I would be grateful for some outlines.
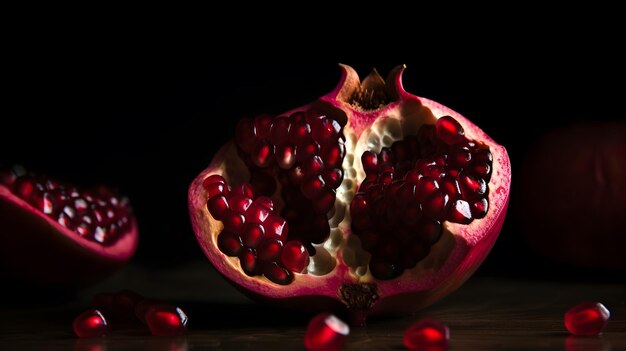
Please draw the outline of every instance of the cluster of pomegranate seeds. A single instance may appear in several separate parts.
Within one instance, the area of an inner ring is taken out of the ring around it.
[[[434,319],[428,318],[423,318],[408,328],[405,332],[403,338],[403,343],[406,348],[410,350],[443,350],[447,349],[449,338],[449,328],[444,324]]]
[[[288,239],[289,229],[288,222],[277,214],[272,200],[265,196],[255,197],[250,183],[243,183],[233,187],[228,186],[224,178],[219,175],[211,175],[205,179],[203,184],[208,194],[207,208],[215,219],[222,221],[224,228],[217,238],[218,247],[225,254],[232,257],[238,257],[243,271],[250,276],[263,275],[273,282],[283,285],[291,283],[294,278],[294,273],[300,273],[306,268],[309,262],[309,254],[301,241]]]
[[[348,325],[334,315],[329,313],[322,313],[312,318],[307,327],[304,340],[305,348],[309,351],[338,351],[343,349],[350,331],[350,329]]]
[[[590,336],[599,335],[607,325],[610,317],[610,312],[602,303],[585,301],[573,307],[566,312],[564,316],[564,322],[567,329],[571,334],[579,336]]]
[[[106,336],[109,332],[109,326],[107,321],[99,310],[87,310],[76,317],[73,322],[72,326],[74,331],[77,336],[83,338]]]
[[[120,197],[104,187],[87,190],[83,190],[71,185],[66,185],[45,177],[27,173],[17,166],[12,169],[0,169],[0,184],[9,188],[11,192],[63,226],[76,233],[85,239],[109,246],[113,244],[131,228],[132,210],[126,197]]]
[[[286,203],[281,216],[287,220],[292,230],[292,238],[304,243],[311,256],[316,252],[312,244],[322,243],[328,238],[330,231],[327,215],[334,207],[336,191],[343,179],[342,163],[346,153],[341,125],[335,120],[313,111],[293,113],[289,116],[272,117],[267,115],[262,115],[252,119],[242,119],[237,126],[235,140],[241,155],[251,172],[251,183],[256,192],[261,195],[270,195],[276,190],[276,184],[274,179],[278,179],[282,186],[281,196]]]
[[[488,149],[465,138],[462,126],[449,115],[439,118],[436,125],[423,125],[416,136],[410,135],[388,147],[382,148],[379,154],[368,151],[363,153],[361,160],[366,175],[351,203],[352,229],[362,242],[363,248],[371,253],[370,270],[375,277],[381,279],[391,279],[397,277],[406,269],[412,268],[429,253],[430,247],[441,238],[443,221],[467,224],[486,215],[488,208],[488,183],[491,176],[492,156]]]
[[[187,331],[188,316],[178,307],[155,300],[146,298],[131,290],[123,290],[116,293],[104,293],[96,294],[92,300],[90,309],[76,317],[73,324],[74,332],[80,337],[104,336],[109,332],[109,325],[107,320],[111,320],[114,324],[119,325],[138,320],[147,326],[153,336],[177,336],[184,335]]]

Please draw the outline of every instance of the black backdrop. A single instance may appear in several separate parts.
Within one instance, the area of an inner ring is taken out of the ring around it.
[[[277,113],[305,103],[331,90],[337,83],[340,73],[335,61],[315,63],[209,63],[197,69],[172,64],[97,60],[78,58],[54,62],[34,62],[12,71],[7,81],[8,93],[0,127],[0,163],[15,163],[81,184],[102,182],[114,185],[130,198],[138,218],[141,232],[141,243],[134,262],[153,268],[177,264],[204,258],[190,228],[186,199],[187,188],[193,177],[205,167],[218,147],[230,137],[238,118],[264,112]],[[339,60],[352,65],[364,77],[374,66],[384,75],[399,62],[408,65],[403,80],[408,91],[438,101],[467,116],[509,150],[513,167],[513,200],[515,196],[515,172],[529,146],[542,132],[573,120],[623,118],[624,70],[611,56],[599,53],[591,60],[567,53],[545,56],[541,51],[526,55],[495,55],[483,60],[414,61],[359,63],[352,60]],[[513,204],[500,239],[478,274],[515,276],[580,277],[581,270],[549,261],[532,253],[518,234],[518,222],[526,219],[516,217]]]

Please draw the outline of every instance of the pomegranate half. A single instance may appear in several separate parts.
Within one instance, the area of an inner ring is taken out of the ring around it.
[[[138,233],[136,221],[127,198],[118,195],[103,186],[90,189],[82,189],[70,184],[65,184],[45,176],[26,172],[22,167],[0,167],[0,268],[17,281],[41,286],[62,287],[75,287],[95,282],[113,272],[124,264],[133,256],[138,244]]]
[[[412,95],[402,88],[403,66],[393,69],[386,82],[375,70],[362,81],[351,67],[342,65],[342,77],[337,87],[330,93],[309,104],[289,111],[278,117],[263,115],[239,121],[234,139],[222,147],[207,168],[196,177],[189,188],[189,206],[192,223],[198,241],[209,260],[220,273],[243,291],[262,300],[275,301],[305,309],[345,308],[355,324],[363,324],[367,315],[410,313],[434,302],[456,289],[475,271],[491,249],[501,229],[509,200],[510,164],[505,148],[497,144],[480,129],[458,113],[433,101]]]

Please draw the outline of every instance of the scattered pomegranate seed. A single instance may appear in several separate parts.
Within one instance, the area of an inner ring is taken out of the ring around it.
[[[439,349],[443,349],[447,348],[449,337],[449,328],[442,323],[434,319],[428,318],[423,318],[411,326],[404,332],[403,343],[408,350],[423,350],[435,348]]]
[[[151,333],[156,336],[177,336],[184,335],[187,331],[186,325],[188,320],[187,315],[178,307],[166,304],[157,304],[149,307],[144,315],[146,323]]]
[[[569,309],[564,316],[564,322],[567,329],[571,334],[579,336],[588,336],[599,335],[608,323],[610,316],[609,310],[602,304],[598,302],[593,302],[585,301]]]
[[[309,322],[304,339],[305,348],[310,351],[337,351],[343,349],[350,331],[349,326],[344,322],[332,314],[327,313],[323,313],[316,316]]]
[[[88,310],[82,313],[75,318],[73,322],[73,329],[77,336],[82,338],[91,337],[97,337],[104,336],[108,334],[109,330],[108,322],[99,310],[95,309],[96,310]]]

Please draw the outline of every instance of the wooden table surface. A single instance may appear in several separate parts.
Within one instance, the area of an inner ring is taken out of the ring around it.
[[[31,302],[13,302],[5,300],[0,309],[0,350],[88,350],[92,351],[129,350],[304,350],[302,342],[308,316],[295,312],[278,310],[249,301],[217,276],[206,261],[166,270],[147,270],[133,265],[112,278],[73,297],[61,300],[32,298]],[[542,350],[591,351],[626,350],[626,285],[515,280],[475,277],[453,294],[414,316],[392,319],[370,321],[365,328],[352,328],[346,350],[402,350],[402,332],[413,322],[424,316],[436,318],[447,324],[451,331],[451,350]],[[153,337],[140,326],[130,326],[114,331],[108,337],[93,339],[77,339],[71,331],[71,323],[74,316],[86,307],[90,297],[96,292],[116,291],[122,288],[130,288],[144,294],[178,303],[190,317],[188,336],[178,338]],[[575,337],[568,335],[563,325],[563,311],[582,300],[595,300],[603,302],[612,312],[611,322],[601,337]]]

